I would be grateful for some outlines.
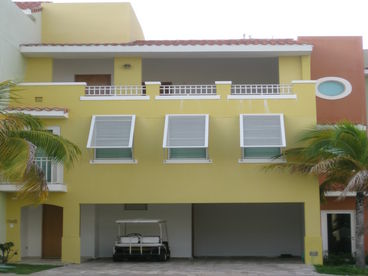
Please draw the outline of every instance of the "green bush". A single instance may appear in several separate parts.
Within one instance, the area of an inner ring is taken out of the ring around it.
[[[5,264],[15,255],[17,255],[17,252],[13,250],[14,244],[13,242],[7,242],[5,243],[1,243],[0,246],[0,263]]]

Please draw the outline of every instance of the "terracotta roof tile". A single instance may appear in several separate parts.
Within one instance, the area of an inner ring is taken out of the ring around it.
[[[42,3],[51,3],[49,2],[39,1],[41,2],[14,2],[20,9],[25,10],[29,9],[30,10],[33,12],[38,12],[42,10]]]
[[[8,107],[4,110],[9,111],[20,111],[18,112],[27,111],[62,111],[66,113],[68,113],[68,109],[67,108],[51,107],[27,107],[21,106],[23,107]]]
[[[247,45],[306,45],[306,43],[297,40],[291,39],[228,39],[224,40],[139,40],[127,43],[88,43],[64,44],[60,43],[54,44],[50,43],[46,44],[22,44],[22,46],[204,46],[208,45],[215,46],[224,46]]]

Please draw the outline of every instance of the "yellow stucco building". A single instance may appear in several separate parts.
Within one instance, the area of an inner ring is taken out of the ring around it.
[[[116,233],[115,220],[127,218],[158,218],[167,220],[172,257],[233,256],[301,256],[307,263],[322,264],[319,192],[318,179],[277,172],[266,172],[263,167],[270,162],[285,162],[271,157],[294,144],[300,131],[316,125],[315,82],[310,80],[310,54],[313,46],[288,39],[250,39],[206,41],[146,41],[130,4],[61,4],[45,3],[42,8],[42,40],[40,44],[22,44],[19,49],[27,61],[25,80],[17,94],[22,100],[12,103],[12,109],[39,116],[50,130],[69,139],[78,145],[82,151],[81,159],[69,170],[41,156],[36,160],[45,170],[50,192],[46,203],[36,206],[25,200],[14,199],[15,185],[0,184],[2,191],[7,191],[7,240],[13,241],[20,254],[16,257],[61,257],[63,262],[79,263],[83,258],[111,257]]]

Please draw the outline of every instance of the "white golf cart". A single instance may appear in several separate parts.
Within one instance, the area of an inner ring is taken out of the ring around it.
[[[132,259],[142,259],[166,261],[170,258],[170,252],[168,242],[168,236],[167,232],[166,221],[154,219],[131,219],[127,220],[117,220],[116,222],[118,226],[118,236],[113,249],[113,261],[120,261]],[[154,229],[155,235],[151,234],[149,235],[133,232],[129,232],[129,228],[138,228],[144,227],[150,230]]]

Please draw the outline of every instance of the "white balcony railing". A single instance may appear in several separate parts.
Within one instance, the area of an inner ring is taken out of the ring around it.
[[[231,94],[234,95],[288,95],[292,94],[292,88],[291,84],[240,84],[238,85],[232,85],[231,90]]]
[[[88,96],[138,96],[145,95],[145,86],[139,85],[127,85],[123,86],[86,86],[85,95]]]
[[[63,184],[63,165],[56,162],[46,157],[36,157],[35,159],[35,163],[38,167],[42,169],[45,175],[46,180],[48,184]]]
[[[56,162],[46,157],[36,157],[34,162],[37,166],[43,170],[48,185],[49,191],[54,192],[67,192],[66,186],[63,181],[63,165]],[[14,192],[18,191],[21,187],[20,183],[15,183],[9,182],[4,179],[1,179],[0,175],[0,192]]]
[[[192,96],[199,95],[203,96],[208,95],[216,95],[216,86],[214,85],[161,85],[160,88],[160,95],[163,96]]]

